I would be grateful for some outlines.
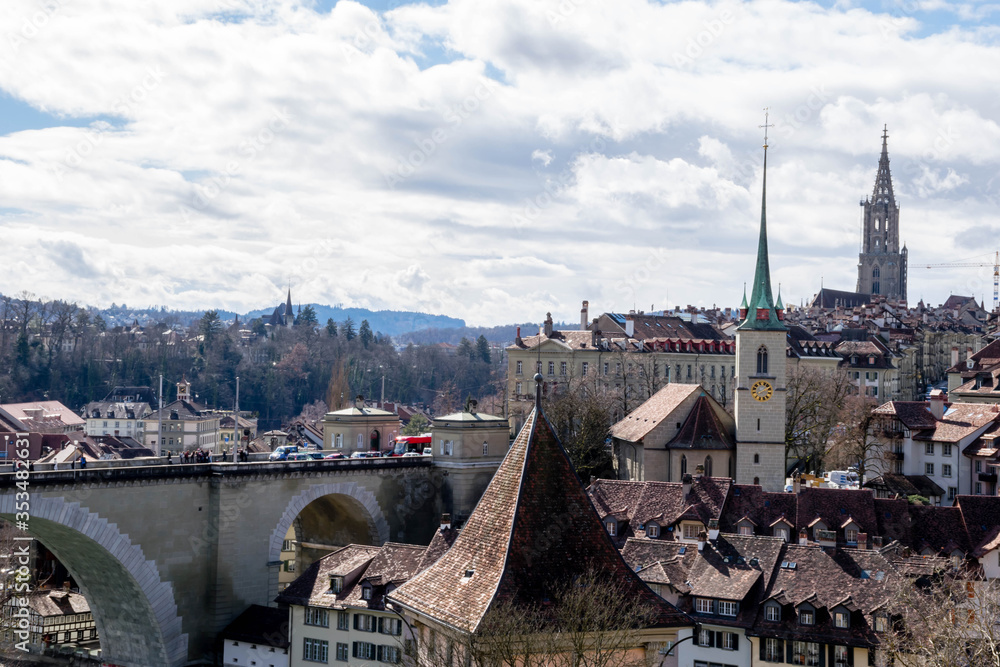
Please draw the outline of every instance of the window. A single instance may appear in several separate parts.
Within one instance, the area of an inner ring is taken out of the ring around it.
[[[401,635],[402,625],[402,620],[398,618],[384,617],[378,619],[378,632],[382,634],[397,636]]]
[[[888,629],[888,620],[886,616],[882,615],[877,615],[875,618],[875,632],[886,632]]]
[[[622,364],[620,363],[616,363],[616,375],[621,375],[622,369]]]
[[[797,665],[818,666],[820,653],[818,643],[797,641],[792,641],[792,658],[791,663]]]
[[[704,464],[704,477],[712,477],[712,461],[711,456],[706,456]]]
[[[352,652],[353,657],[368,660],[376,660],[376,646],[374,643],[366,642],[353,642]]]
[[[768,372],[768,352],[766,346],[761,346],[757,352],[757,375],[766,375]]]
[[[342,592],[343,586],[344,581],[342,576],[331,576],[330,581],[331,583],[330,588],[330,592],[336,594]]]
[[[790,534],[787,526],[777,526],[775,529],[775,536],[782,538],[786,542],[788,542]]]
[[[736,616],[738,609],[738,603],[731,601],[724,601],[720,600],[718,603],[718,614],[725,616]]]
[[[354,629],[365,632],[376,632],[376,617],[372,615],[368,614],[354,613]]]
[[[305,611],[305,624],[307,625],[325,627],[329,627],[329,610],[306,606]]]
[[[784,662],[785,657],[781,640],[774,638],[766,638],[764,641],[764,651],[763,660],[769,662]]]
[[[849,664],[848,647],[844,646],[834,646],[834,667],[847,667]]]
[[[848,544],[857,544],[858,540],[858,534],[859,532],[857,528],[847,528],[845,531],[845,539]]]
[[[350,620],[350,616],[349,612],[343,611],[339,611],[337,615],[337,629],[346,631],[349,630]]]
[[[384,645],[379,645],[377,648],[377,660],[383,663],[396,664],[400,663],[400,647]]]
[[[749,525],[740,525],[738,528],[738,534],[745,536],[753,536],[753,527]]]
[[[515,394],[519,395],[523,394],[523,389],[522,382],[516,382]]]
[[[736,633],[728,632],[721,632],[721,643],[719,647],[726,650],[738,650],[738,636]]]
[[[799,625],[806,625],[810,626],[814,624],[814,610],[809,610],[803,609],[798,611],[799,621]]]
[[[609,362],[604,362],[603,367],[603,373],[605,376],[609,375]]]
[[[616,522],[612,521],[607,521],[606,524],[607,531],[609,535],[614,536],[616,535]]]
[[[754,455],[753,462],[756,466],[760,464],[760,457],[759,453],[755,453]]]
[[[685,539],[697,539],[698,535],[702,530],[703,528],[701,524],[692,523],[688,523],[683,525],[683,535]]]
[[[649,524],[646,529],[646,533],[647,537],[654,538],[659,537],[659,526],[655,524]]]
[[[440,451],[442,455],[449,456],[453,455],[453,441],[449,440],[440,440]]]
[[[850,618],[848,612],[836,612],[834,615],[834,623],[835,627],[840,628],[848,628],[850,624],[849,622]]]
[[[978,495],[982,495],[982,483],[980,482],[976,482],[975,485],[975,494]]]
[[[682,477],[687,473],[687,464],[686,455],[682,454],[680,462],[680,473]]]
[[[942,456],[949,457],[952,455],[952,443],[942,443]]]
[[[982,471],[982,460],[976,460],[975,463],[975,472],[977,473],[981,473]]]
[[[925,454],[930,455],[934,455],[935,448],[933,442],[929,442],[925,444]]]
[[[589,363],[587,362],[583,362],[582,365],[582,373],[585,377],[588,374],[589,370]]]
[[[928,475],[934,475],[934,464],[932,463],[925,463],[925,474]]]
[[[551,361],[549,362],[548,363],[548,375],[554,375],[555,373],[555,363]]]
[[[336,645],[336,660],[345,662],[348,661],[349,651],[348,644],[338,642]]]
[[[484,457],[489,455],[489,443],[484,441],[483,445],[483,449],[482,453]]]
[[[954,500],[957,494],[957,487],[949,486],[948,489],[948,499],[950,500]]]
[[[952,477],[952,466],[949,464],[942,464],[942,476],[947,477]]]
[[[781,620],[781,610],[779,606],[775,604],[769,604],[765,606],[765,620],[777,622]]]
[[[706,647],[712,647],[714,644],[714,631],[702,628],[700,631],[698,637],[698,645]]]
[[[326,641],[309,638],[304,638],[303,655],[303,659],[307,661],[324,663],[328,663],[328,642]]]
[[[367,601],[372,599],[372,587],[368,586],[363,586],[362,588],[361,595],[362,599]]]
[[[363,448],[363,436],[361,433],[357,434],[356,442],[356,446],[358,450],[362,450]]]
[[[705,613],[709,614],[713,613],[713,600],[706,598],[696,598],[695,603],[695,611],[698,613]]]

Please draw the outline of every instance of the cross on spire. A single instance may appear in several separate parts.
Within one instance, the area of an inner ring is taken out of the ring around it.
[[[769,127],[773,127],[773,124],[768,124],[769,111],[769,107],[764,107],[765,115],[765,124],[758,126],[759,128],[763,128],[765,131],[764,142],[763,147],[766,151],[767,147],[768,149],[767,131]]]

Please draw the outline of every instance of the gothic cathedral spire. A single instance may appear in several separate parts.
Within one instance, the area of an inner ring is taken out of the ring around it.
[[[861,250],[859,257],[857,292],[865,294],[882,295],[892,300],[906,301],[907,265],[907,249],[899,245],[899,205],[895,200],[887,147],[887,127],[883,127],[883,143],[872,195],[860,203],[863,208],[863,224]]]

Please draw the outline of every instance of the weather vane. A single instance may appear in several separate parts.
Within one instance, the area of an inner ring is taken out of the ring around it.
[[[764,107],[765,115],[765,124],[758,126],[759,128],[763,128],[765,131],[764,143],[763,147],[766,149],[768,147],[767,136],[767,128],[775,126],[772,124],[768,124],[769,111],[769,107]]]

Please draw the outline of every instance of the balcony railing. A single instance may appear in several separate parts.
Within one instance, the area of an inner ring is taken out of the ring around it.
[[[994,484],[997,482],[998,476],[996,472],[979,472],[978,477],[979,481]]]
[[[904,455],[903,451],[899,450],[899,451],[895,450],[888,452],[888,459],[891,461],[904,461]]]

